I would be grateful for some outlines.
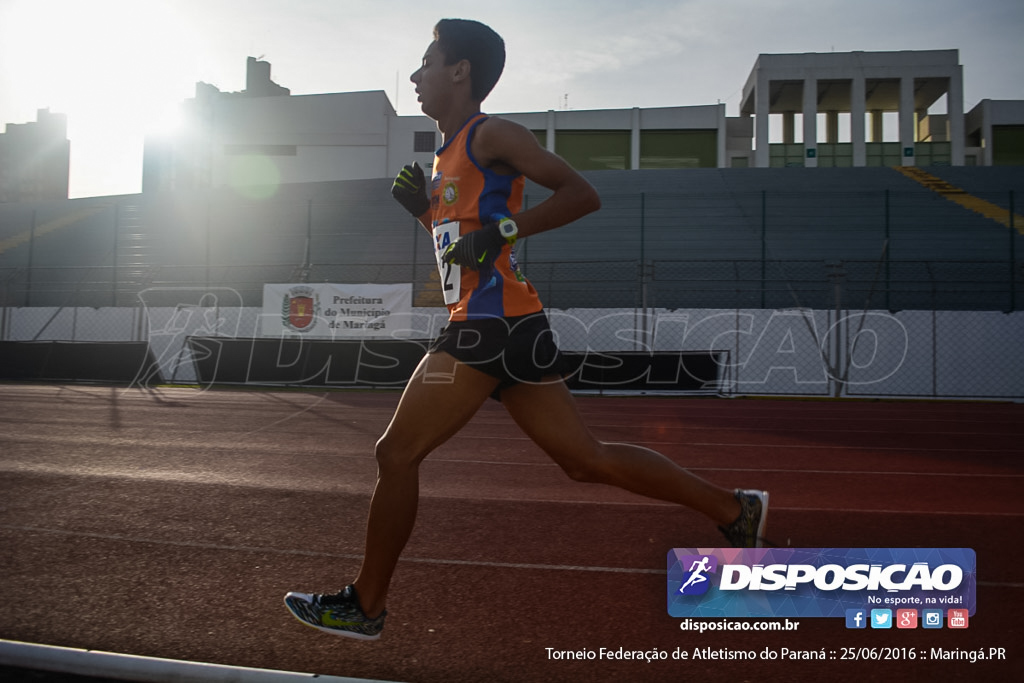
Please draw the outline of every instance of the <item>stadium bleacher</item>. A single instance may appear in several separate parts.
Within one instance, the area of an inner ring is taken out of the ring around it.
[[[606,170],[586,174],[602,196],[603,210],[562,229],[523,240],[518,249],[521,265],[551,308],[604,307],[835,307],[835,283],[842,282],[843,306],[862,307],[868,298],[889,309],[1004,310],[1020,304],[1014,288],[1021,289],[1019,232],[956,202],[889,168]],[[0,205],[0,285],[5,306],[137,306],[140,291],[225,287],[239,291],[245,306],[260,306],[263,282],[413,282],[418,299],[428,301],[437,283],[429,237],[389,198],[390,179],[281,186],[268,199],[253,199],[227,189],[206,193],[105,197],[25,205]],[[991,204],[1009,209],[1011,197],[1024,198],[1024,169],[1016,167],[929,167],[926,171]],[[528,183],[527,206],[542,202],[548,191]]]

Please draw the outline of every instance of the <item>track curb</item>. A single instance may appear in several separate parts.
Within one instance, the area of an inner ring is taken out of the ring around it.
[[[292,683],[300,681],[314,681],[325,683],[389,683],[383,681],[264,669],[175,660],[4,640],[0,640],[0,665],[92,677],[151,683],[191,681],[217,683],[237,682],[254,683]]]

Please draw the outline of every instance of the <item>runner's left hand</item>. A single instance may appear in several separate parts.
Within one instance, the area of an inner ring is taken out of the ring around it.
[[[507,242],[501,234],[497,222],[492,222],[484,225],[481,229],[468,233],[449,245],[441,257],[446,263],[458,265],[473,270],[479,270],[487,263],[495,261]]]

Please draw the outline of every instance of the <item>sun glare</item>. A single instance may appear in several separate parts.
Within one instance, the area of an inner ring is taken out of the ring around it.
[[[194,43],[184,22],[176,15],[170,3],[160,0],[20,0],[7,8],[0,35],[6,99],[16,104],[27,120],[33,120],[36,108],[67,115],[74,167],[81,169],[82,177],[71,175],[72,197],[92,193],[83,186],[120,173],[111,167],[137,162],[133,177],[141,175],[142,136],[172,122],[180,102],[193,94],[197,59]],[[139,191],[135,188],[121,188],[114,192]]]

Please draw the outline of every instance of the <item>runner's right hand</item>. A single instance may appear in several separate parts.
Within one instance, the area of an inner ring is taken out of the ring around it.
[[[430,210],[430,200],[426,191],[425,175],[423,170],[417,162],[411,165],[405,165],[396,177],[391,191],[393,198],[415,217],[419,218]]]

